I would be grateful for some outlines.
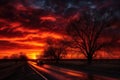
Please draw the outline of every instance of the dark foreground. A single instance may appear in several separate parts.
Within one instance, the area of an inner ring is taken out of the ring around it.
[[[7,63],[8,62],[4,63],[1,63],[0,66],[0,73],[1,77],[0,75],[0,80],[42,80],[41,76],[40,76],[30,68],[27,62],[22,62],[24,61],[20,62],[22,61],[18,62],[12,62],[14,61]]]
[[[115,78],[116,78],[120,79],[120,60],[96,60],[92,62],[94,63],[90,64],[86,64],[86,61],[84,60],[62,60],[64,61],[60,61],[59,64],[57,64],[51,63],[51,65],[57,66],[69,69],[80,71],[91,74],[95,74],[99,75],[104,76]]]
[[[92,70],[93,68],[90,67],[94,67],[95,68],[95,64],[94,66],[90,66],[89,68],[87,67],[85,67],[85,65],[80,67],[80,65],[79,68],[80,68],[79,71],[76,65],[76,68],[74,63],[74,66],[72,66],[69,64],[65,65],[65,63],[61,65],[62,64],[56,65],[58,66],[54,65],[46,65],[48,64],[42,65],[38,65],[34,62],[30,62],[18,61],[19,62],[11,61],[7,62],[8,61],[4,62],[0,62],[0,80],[120,80],[119,74],[120,76],[119,70],[117,74],[114,70],[111,70],[106,76],[106,71],[102,72],[103,70],[101,69],[97,71],[96,69],[97,69],[99,68],[94,69],[95,70]],[[115,76],[111,76],[110,74],[117,75]],[[102,70],[101,72],[99,71]]]

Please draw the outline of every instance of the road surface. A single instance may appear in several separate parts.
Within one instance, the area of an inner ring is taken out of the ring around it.
[[[30,66],[33,70],[39,74],[40,72],[40,75],[43,74],[41,75],[48,79],[45,80],[119,80],[117,79],[111,78],[102,76],[94,75],[85,73],[78,71],[71,70],[59,67],[55,66],[48,65],[44,65],[40,66],[36,65],[37,64],[33,62],[29,62]]]
[[[19,63],[15,63],[13,67],[11,66],[4,69],[2,69],[4,67],[0,67],[2,70],[0,70],[0,75],[2,75],[2,77],[0,77],[0,80],[118,80],[120,79],[116,79],[107,77],[101,76],[90,74],[85,73],[78,71],[71,70],[55,66],[45,65],[47,64],[40,66],[39,66],[34,62],[27,62],[29,63],[25,62],[24,63],[22,62],[17,62]]]

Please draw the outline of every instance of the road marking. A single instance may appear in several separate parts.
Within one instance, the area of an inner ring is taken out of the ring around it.
[[[39,72],[31,65],[29,66],[39,75],[44,79],[47,80],[49,80]]]

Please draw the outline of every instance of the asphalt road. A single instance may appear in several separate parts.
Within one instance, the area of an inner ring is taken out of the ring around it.
[[[39,74],[40,72],[40,76],[42,73],[42,76],[46,78],[45,80],[119,80],[117,79],[112,78],[96,75],[90,74],[78,71],[76,71],[72,70],[59,67],[55,66],[47,65],[46,64],[41,66],[35,65],[37,64],[33,62],[29,62],[30,67],[36,72]]]
[[[40,66],[33,62],[23,62],[25,63],[20,64],[22,63],[16,63],[13,65],[18,65],[20,66],[13,68],[15,69],[12,69],[12,74],[9,70],[9,66],[8,69],[2,71],[1,73],[0,71],[0,76],[2,73],[5,75],[9,74],[9,71],[11,74],[8,76],[4,78],[0,78],[0,80],[117,80],[119,79],[115,79],[107,77],[95,75],[81,72],[80,71],[76,71],[63,68],[55,66],[45,65],[47,64]],[[8,71],[8,73],[6,74],[3,73],[7,71],[6,70]]]

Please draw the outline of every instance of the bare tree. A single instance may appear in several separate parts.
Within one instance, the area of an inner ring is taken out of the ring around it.
[[[44,57],[51,59],[53,59],[57,62],[55,63],[59,63],[59,61],[68,53],[66,51],[68,43],[66,40],[57,40],[53,42],[51,39],[48,39],[47,42],[48,45],[47,49],[45,49],[44,53]]]
[[[26,61],[28,59],[26,55],[24,54],[26,53],[20,52],[19,55],[20,53],[19,58],[21,60]]]
[[[113,20],[112,12],[110,11],[105,11],[107,12],[103,11],[102,12],[98,11],[91,11],[91,9],[88,13],[87,10],[85,13],[84,11],[82,15],[81,13],[81,15],[78,19],[70,21],[70,24],[67,26],[66,31],[69,36],[70,36],[73,41],[74,44],[75,42],[74,47],[79,49],[81,53],[83,53],[86,57],[88,61],[89,65],[91,63],[93,58],[95,55],[96,51],[97,51],[109,45],[110,45],[111,41],[113,43],[114,40],[110,39],[109,41],[105,41],[104,36],[104,31],[110,28],[114,21]]]
[[[44,50],[43,58],[44,57],[50,59],[55,59],[56,48],[55,48],[51,46],[48,46],[50,47],[46,47],[48,48]]]

